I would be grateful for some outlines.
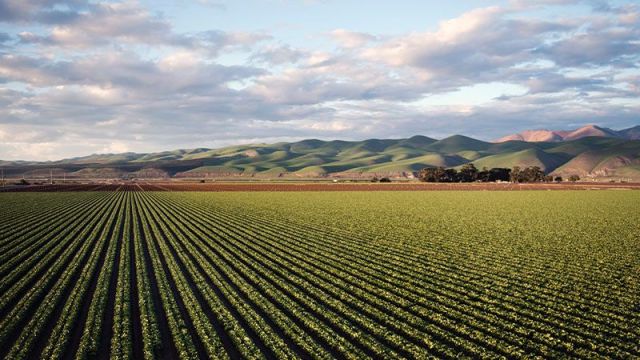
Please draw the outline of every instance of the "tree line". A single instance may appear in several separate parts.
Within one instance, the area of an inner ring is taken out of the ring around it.
[[[425,168],[419,171],[418,176],[419,180],[426,182],[495,182],[499,181],[520,183],[531,182],[560,182],[564,180],[559,176],[554,177],[545,174],[539,166],[532,166],[524,168],[517,166],[511,168],[495,168],[478,170],[473,163],[469,163],[464,165],[458,170],[452,168],[436,167]],[[580,179],[578,175],[573,175],[568,179],[575,182]]]

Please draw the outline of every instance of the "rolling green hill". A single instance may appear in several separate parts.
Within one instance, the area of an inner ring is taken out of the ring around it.
[[[491,143],[460,135],[456,135],[440,140],[419,136],[403,139],[371,139],[360,141],[327,141],[312,139],[289,143],[237,145],[218,149],[198,148],[149,153],[99,154],[50,162],[0,161],[7,176],[47,176],[52,168],[58,174],[63,172],[70,177],[152,177],[156,175],[163,177],[198,178],[217,177],[297,178],[314,177],[353,177],[392,176],[409,177],[424,167],[456,167],[472,162],[477,168],[538,166],[546,172],[566,176],[577,174],[581,176],[635,178],[639,176],[640,156],[640,140],[600,137],[586,137],[575,140],[559,142],[538,142],[510,141]]]
[[[474,161],[474,165],[479,168],[485,167],[490,168],[502,167],[511,168],[515,166],[525,167],[532,166],[537,166],[546,172],[550,172],[570,159],[570,156],[562,153],[548,153],[536,148],[530,148],[528,149],[512,152],[501,153],[484,157]]]

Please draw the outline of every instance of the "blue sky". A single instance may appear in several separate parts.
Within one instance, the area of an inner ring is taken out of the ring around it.
[[[640,123],[640,8],[636,2],[593,0],[416,1],[292,0],[144,0],[100,1],[78,0],[0,0],[0,159],[44,160],[98,153],[133,151],[146,152],[179,148],[214,147],[243,143],[290,141],[306,138],[343,139],[406,137],[419,134],[435,137],[462,134],[489,140],[526,129],[568,129],[591,123],[618,129]]]
[[[339,28],[348,28],[353,31],[392,34],[400,34],[420,29],[434,29],[440,20],[456,16],[486,2],[480,1],[457,1],[446,4],[435,1],[369,1],[364,7],[362,1],[347,1],[327,0],[323,1],[243,0],[234,2],[214,1],[191,2],[183,1],[146,1],[145,6],[152,6],[172,21],[178,31],[199,31],[213,24],[220,28],[230,28],[247,31],[268,30],[283,41],[299,46],[306,45],[304,39],[317,37],[316,35]],[[302,31],[289,31],[296,28]]]

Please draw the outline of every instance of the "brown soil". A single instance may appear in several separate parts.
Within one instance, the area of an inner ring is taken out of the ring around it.
[[[408,183],[323,183],[319,182],[305,183],[271,183],[267,182],[261,183],[257,182],[251,183],[192,183],[158,182],[136,183],[124,182],[122,183],[104,185],[90,184],[80,185],[76,184],[70,185],[39,185],[9,188],[4,191],[37,192],[83,191],[202,191],[221,192],[244,191],[272,191],[276,192],[297,191],[438,191],[463,190],[496,191],[545,190],[586,190],[627,189],[640,190],[640,183],[598,183],[588,182],[566,183],[528,183],[524,184],[504,183],[420,183],[416,182]]]

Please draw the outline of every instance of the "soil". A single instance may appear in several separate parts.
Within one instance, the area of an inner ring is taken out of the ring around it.
[[[640,190],[640,183],[599,183],[595,182],[557,183],[430,183],[411,182],[407,183],[345,183],[311,182],[306,183],[296,182],[228,182],[204,183],[165,182],[121,182],[110,184],[71,184],[37,185],[7,188],[5,192],[49,192],[72,191],[197,191],[218,192],[241,191],[268,191],[275,192],[298,191],[441,191],[462,190],[495,191],[550,190]]]

